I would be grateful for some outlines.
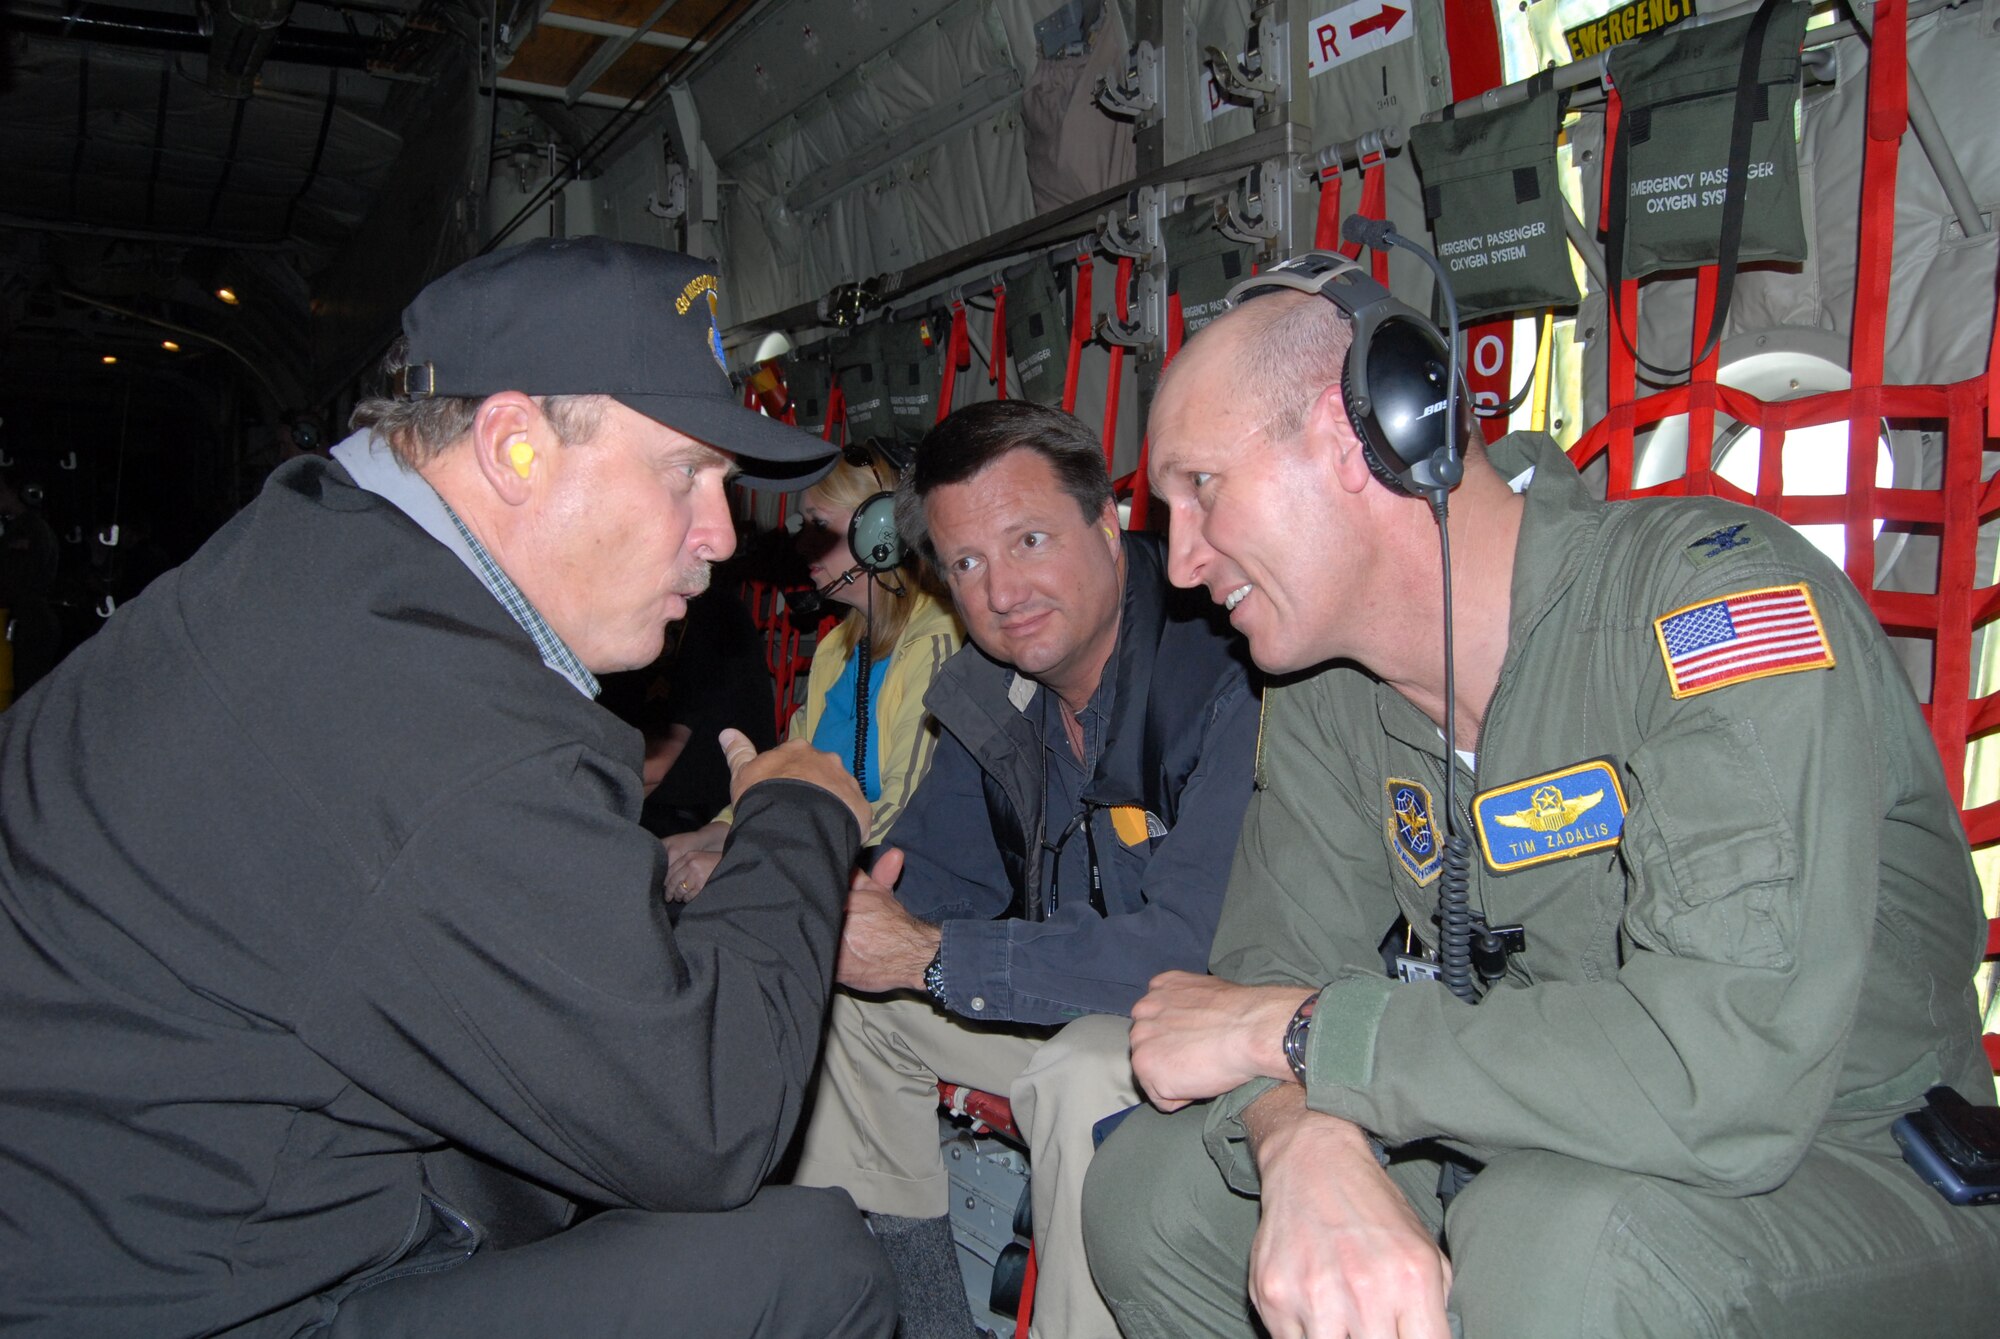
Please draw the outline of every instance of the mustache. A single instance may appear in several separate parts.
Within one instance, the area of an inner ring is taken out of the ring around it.
[[[706,591],[711,584],[713,573],[712,564],[704,562],[690,565],[676,573],[673,588],[691,598]]]

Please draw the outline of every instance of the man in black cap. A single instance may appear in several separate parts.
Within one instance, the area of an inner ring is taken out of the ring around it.
[[[820,441],[737,407],[721,357],[712,271],[667,251],[587,239],[527,245],[473,261],[430,285],[407,310],[389,399],[364,402],[332,459],[295,459],[191,561],[155,584],[0,721],[0,1323],[26,1335],[886,1335],[894,1323],[893,1283],[850,1202],[840,1192],[760,1186],[794,1129],[818,1044],[844,894],[868,809],[837,761],[797,745],[762,754],[730,736],[738,821],[704,898],[669,918],[660,843],[639,826],[641,739],[593,702],[597,672],[644,665],[735,541],[724,488],[734,469],[769,487],[808,484],[830,463]]]

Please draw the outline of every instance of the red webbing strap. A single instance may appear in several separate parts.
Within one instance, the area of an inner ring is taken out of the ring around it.
[[[1875,31],[1871,47],[1855,301],[1851,323],[1851,382],[1854,394],[1849,431],[1845,570],[1865,597],[1874,591],[1874,478],[1878,444],[1885,333],[1895,229],[1895,202],[1900,142],[1907,124],[1907,56],[1904,0],[1884,0],[1875,7]]]
[[[822,431],[822,440],[833,442],[837,425],[842,431],[842,441],[845,441],[845,421],[846,409],[844,391],[837,383],[830,388],[826,413],[826,418]]]
[[[1986,436],[2000,439],[2000,303],[1996,303],[1995,323],[1989,347],[1989,363],[1986,376],[1985,394]]]
[[[1038,1271],[1038,1263],[1036,1253],[1031,1242],[1024,1272],[1023,1281],[1014,1334],[1014,1339],[1029,1339]],[[1996,1067],[2000,1067],[2000,1058],[1996,1058]]]
[[[1719,278],[1716,266],[1705,265],[1698,268],[1691,338],[1691,357],[1700,359],[1690,367],[1686,475],[1690,494],[1712,494],[1713,441],[1720,339],[1710,339],[1705,357],[1699,342],[1702,332],[1713,330]]]
[[[1491,0],[1443,0],[1443,13],[1451,80],[1451,97],[1454,102],[1465,100],[1497,87],[1506,81],[1498,23]]]
[[[1450,93],[1453,103],[1472,98],[1506,83],[1499,27],[1492,0],[1442,0],[1450,79]],[[1500,404],[1511,398],[1512,321],[1505,318],[1471,325],[1467,332],[1468,361],[1467,376],[1477,401],[1483,390],[1497,393]],[[1499,366],[1489,373],[1480,372],[1486,361],[1479,355],[1488,336],[1497,340],[1500,351]],[[1480,420],[1484,437],[1490,444],[1509,429],[1505,416]]]
[[[1004,283],[995,283],[993,288],[994,306],[989,345],[989,380],[995,388],[997,400],[1008,399],[1006,370],[1008,355],[1006,332],[1006,289]]]
[[[1783,449],[1786,435],[1791,419],[1768,421],[1760,426],[1759,444],[1758,481],[1754,504],[1760,508],[1773,514],[1781,514],[1783,491]]]
[[[1321,173],[1322,192],[1315,230],[1315,244],[1318,249],[1335,250],[1351,259],[1359,258],[1361,243],[1343,240],[1340,235],[1341,213],[1341,185],[1337,169]],[[1357,214],[1373,220],[1382,220],[1386,215],[1386,179],[1383,154],[1366,155],[1361,161],[1362,190]],[[1388,282],[1388,259],[1385,249],[1372,252],[1370,267],[1372,278],[1386,286]]]
[[[1636,386],[1636,348],[1611,327],[1618,319],[1619,310],[1635,311],[1638,300],[1638,282],[1629,279],[1622,281],[1619,293],[1605,293],[1604,331],[1598,336],[1607,342],[1607,411],[1605,419],[1608,464],[1607,497],[1614,501],[1628,496],[1631,488]],[[1599,214],[1600,222],[1608,218],[1612,160],[1617,148],[1622,103],[1615,88],[1606,83],[1605,145],[1602,160],[1602,191]],[[1623,239],[1610,239],[1614,245]]]
[[[1141,435],[1138,460],[1134,471],[1124,483],[1129,484],[1131,501],[1128,529],[1144,532],[1148,527],[1150,512],[1149,437]],[[1181,297],[1176,292],[1169,301],[1162,371],[1171,364],[1185,343],[1185,320]]]
[[[1150,511],[1150,487],[1148,475],[1149,453],[1149,438],[1141,436],[1138,459],[1131,481],[1131,500],[1129,528],[1136,531],[1145,531],[1148,527]]]
[[[1322,170],[1319,174],[1321,192],[1315,226],[1314,248],[1323,251],[1343,250],[1344,254],[1353,255],[1353,251],[1344,249],[1339,232],[1342,189],[1341,170],[1337,167]]]
[[[1359,213],[1370,219],[1379,220],[1386,218],[1386,175],[1383,155],[1377,154],[1363,159],[1363,187]],[[1371,256],[1371,274],[1376,282],[1386,287],[1389,281],[1388,266],[1388,250],[1374,249]]]
[[[1084,344],[1092,336],[1094,310],[1093,299],[1094,257],[1088,253],[1078,257],[1075,263],[1074,286],[1075,294],[1062,403],[1064,412],[1074,413],[1077,396],[1081,357]]]
[[[1962,806],[1966,756],[1971,738],[1974,602],[1978,573],[1979,488],[1984,444],[1982,382],[1977,378],[1949,388],[1941,498],[1944,513],[1941,527],[1936,608],[1937,622],[1929,721],[1954,803]],[[1868,464],[1872,482],[1873,453]]]
[[[1113,343],[1109,356],[1109,367],[1102,432],[1107,472],[1112,469],[1116,446],[1116,434],[1125,348]],[[1114,288],[1115,313],[1122,326],[1129,314],[1129,301],[1134,265],[1132,257],[1119,257]]]
[[[946,345],[945,365],[939,395],[939,402],[935,421],[941,421],[949,414],[953,400],[958,370],[970,365],[968,320],[963,302],[954,302],[951,311],[951,324]]]

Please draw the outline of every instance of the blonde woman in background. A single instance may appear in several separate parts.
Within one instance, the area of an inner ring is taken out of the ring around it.
[[[920,585],[914,560],[881,572],[867,535],[850,536],[857,511],[863,512],[863,529],[890,516],[894,479],[865,448],[850,447],[832,473],[802,495],[798,549],[807,561],[810,580],[827,605],[846,608],[842,621],[819,640],[812,657],[805,700],[792,718],[788,738],[802,738],[846,761],[870,801],[873,817],[866,844],[880,844],[930,764],[937,736],[922,703],[934,674],[960,646],[964,636],[951,606]],[[664,839],[669,858],[666,891],[671,900],[686,900],[700,891],[718,861],[732,815],[726,808],[716,820],[697,830]]]

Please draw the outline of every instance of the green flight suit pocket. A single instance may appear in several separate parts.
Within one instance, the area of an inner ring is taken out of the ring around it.
[[[1796,837],[1753,722],[1705,713],[1681,719],[1670,732],[1649,740],[1626,759],[1637,795],[1626,820],[1622,850],[1632,889],[1625,918],[1628,931],[1643,947],[1693,959],[1784,971],[1793,967],[1796,943],[1799,858]]]

